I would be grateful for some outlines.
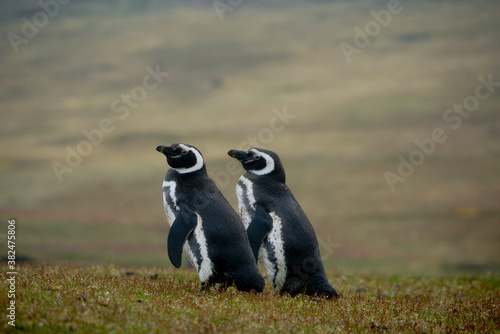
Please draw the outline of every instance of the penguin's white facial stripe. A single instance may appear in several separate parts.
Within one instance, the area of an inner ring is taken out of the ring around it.
[[[183,144],[179,144],[179,146],[183,151],[187,152],[191,151],[195,154],[196,158],[196,163],[194,166],[187,168],[172,168],[181,174],[184,174],[194,172],[201,169],[203,167],[204,163],[203,157],[199,151],[193,148],[187,146]],[[182,156],[182,154],[178,156],[173,157],[176,158]]]
[[[245,164],[252,162],[256,160],[258,160],[262,157],[257,153],[254,153],[253,155],[253,159],[244,161],[242,162]]]
[[[178,147],[179,147],[184,151],[188,151],[192,150],[192,148],[187,146],[183,144],[179,144]]]
[[[254,174],[259,175],[265,175],[270,173],[274,171],[275,165],[274,159],[269,155],[265,153],[259,151],[255,149],[250,150],[250,151],[259,156],[261,157],[259,158],[264,158],[266,162],[266,167],[260,170],[248,170]]]

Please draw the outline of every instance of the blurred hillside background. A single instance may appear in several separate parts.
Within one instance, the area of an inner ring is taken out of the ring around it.
[[[226,153],[229,149],[259,146],[278,152],[286,168],[288,185],[314,225],[326,267],[339,273],[373,272],[417,275],[500,272],[500,85],[480,88],[483,99],[474,99],[481,77],[500,83],[500,1],[402,1],[388,18],[390,1],[266,1],[218,2],[218,13],[212,1],[70,1],[66,4],[46,0],[44,8],[36,1],[4,1],[0,2],[0,101],[1,105],[0,206],[2,258],[6,252],[7,219],[16,218],[16,252],[18,259],[104,263],[169,267],[166,246],[168,227],[162,203],[161,183],[168,168],[164,157],[154,150],[157,145],[183,142],[197,146],[204,155],[209,172],[236,209],[235,183],[243,171],[235,172]],[[415,140],[428,143],[434,130],[441,128],[440,142],[428,145],[429,156],[420,152]],[[449,109],[466,102],[472,110],[467,118]],[[401,161],[411,159],[418,167],[400,167]],[[400,177],[390,186],[386,174]]]

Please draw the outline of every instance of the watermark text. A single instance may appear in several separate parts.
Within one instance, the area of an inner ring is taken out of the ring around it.
[[[7,245],[8,249],[7,258],[8,272],[6,273],[8,286],[8,293],[7,313],[8,325],[15,326],[16,314],[16,277],[17,273],[16,268],[16,255],[15,251],[16,245],[16,221],[13,219],[8,220]]]

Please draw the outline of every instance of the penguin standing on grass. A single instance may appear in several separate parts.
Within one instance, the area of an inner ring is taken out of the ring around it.
[[[181,267],[182,253],[194,266],[198,272],[201,284],[201,292],[207,287],[215,285],[224,288],[234,284],[238,290],[262,292],[265,282],[256,264],[244,226],[239,216],[223,196],[213,181],[208,177],[204,160],[199,150],[192,146],[184,144],[174,144],[170,146],[159,146],[155,149],[164,154],[170,167],[163,182],[163,200],[165,210],[170,227],[168,238],[168,251],[169,259],[176,268]]]
[[[248,151],[231,150],[227,154],[240,161],[247,172],[240,177],[236,188],[237,192],[239,212],[245,226],[255,258],[263,265],[274,289],[282,293],[316,295],[327,298],[338,297],[337,293],[326,278],[315,233],[311,224],[290,190],[285,183],[285,172],[278,155],[271,151],[258,148],[253,148]]]

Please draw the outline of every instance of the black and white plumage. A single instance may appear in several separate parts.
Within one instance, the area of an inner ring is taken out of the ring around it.
[[[304,292],[308,295],[318,295],[328,298],[336,297],[337,293],[327,280],[320,255],[319,246],[312,226],[304,212],[285,183],[285,172],[278,155],[271,151],[258,148],[253,148],[248,151],[232,150],[228,152],[230,156],[239,160],[247,172],[240,177],[236,188],[240,215],[246,228],[254,255],[264,267],[269,278],[275,290],[293,295]]]
[[[164,154],[170,167],[163,182],[163,200],[165,210],[170,227],[168,238],[168,252],[170,260],[175,267],[180,267],[183,254],[194,266],[198,272],[201,284],[201,290],[208,286],[218,285],[223,288],[234,284],[240,291],[251,291],[262,292],[265,282],[259,271],[254,257],[241,219],[224,197],[215,184],[208,176],[203,158],[199,150],[192,146],[184,144],[174,144],[170,146],[159,146],[155,149]]]

